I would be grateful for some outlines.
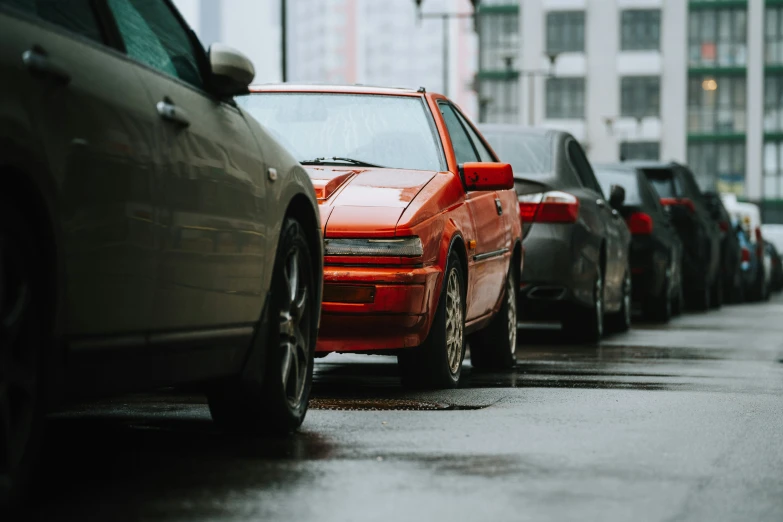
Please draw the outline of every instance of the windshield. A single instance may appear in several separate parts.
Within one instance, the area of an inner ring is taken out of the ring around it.
[[[625,191],[624,206],[641,206],[642,202],[639,192],[638,181],[634,173],[628,173],[609,170],[596,169],[595,173],[604,194],[611,195],[611,185],[620,185]]]
[[[548,174],[552,172],[551,149],[551,142],[549,137],[519,133],[491,131],[482,131],[485,138],[491,145],[501,161],[510,163],[515,174]]]
[[[445,169],[443,158],[435,138],[434,124],[420,97],[322,93],[258,93],[237,98],[237,102],[271,132],[302,163],[324,158],[323,162],[339,164],[363,163],[385,167],[437,171]]]

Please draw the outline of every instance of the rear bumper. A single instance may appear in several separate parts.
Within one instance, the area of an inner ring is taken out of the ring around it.
[[[326,266],[324,270],[324,298],[316,352],[349,352],[398,349],[419,346],[424,340],[429,331],[443,271],[438,267],[408,268],[344,267]],[[367,289],[361,302],[350,302],[344,296],[353,288]]]

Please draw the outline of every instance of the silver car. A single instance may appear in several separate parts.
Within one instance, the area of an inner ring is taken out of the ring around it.
[[[255,71],[244,55],[216,43],[207,53],[169,0],[0,0],[0,233],[0,505],[17,501],[29,477],[45,413],[71,397],[198,382],[207,394],[214,419],[234,429],[288,431],[300,426],[307,408],[320,310],[322,271],[321,227],[313,185],[298,162],[234,102],[233,96],[246,93]]]

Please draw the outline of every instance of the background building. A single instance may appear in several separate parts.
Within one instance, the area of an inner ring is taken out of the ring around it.
[[[783,1],[769,0],[484,0],[479,11],[480,44],[478,82],[480,117],[483,121],[531,124],[567,129],[584,144],[593,161],[600,162],[628,159],[652,159],[688,161],[703,187],[734,192],[745,198],[763,202],[768,219],[783,220],[779,202],[783,196]],[[748,27],[763,27],[765,31],[748,31]]]

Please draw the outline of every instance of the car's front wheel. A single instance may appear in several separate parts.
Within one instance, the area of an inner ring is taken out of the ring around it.
[[[608,318],[608,327],[611,332],[620,333],[626,332],[630,329],[632,318],[632,283],[630,267],[626,267],[626,271],[623,281],[621,295],[621,307],[619,311]]]
[[[604,334],[604,315],[605,311],[604,302],[604,283],[602,270],[599,265],[593,287],[593,307],[585,307],[581,305],[575,305],[569,312],[563,320],[563,329],[566,336],[578,343],[593,344],[600,342]]]
[[[517,308],[518,300],[517,283],[515,271],[512,265],[507,276],[504,295],[501,307],[499,311],[487,327],[470,336],[469,341],[471,356],[471,363],[474,368],[482,370],[495,370],[512,368],[516,362],[517,326]]]
[[[42,289],[38,283],[44,276],[36,271],[40,257],[33,241],[34,235],[27,225],[25,218],[3,199],[0,203],[0,511],[19,502],[31,478],[43,429],[43,418],[41,394],[41,348],[44,340],[42,308]]]
[[[250,364],[258,363],[258,367],[246,368],[244,377],[218,384],[209,391],[209,406],[215,421],[231,429],[246,431],[287,433],[299,427],[303,421],[307,410],[312,381],[316,336],[317,303],[312,267],[312,257],[303,228],[297,220],[289,218],[284,222],[275,262],[267,313],[266,338],[254,344],[253,350],[266,350],[265,362],[261,365],[262,357],[249,357]]]
[[[428,336],[422,345],[413,349],[409,349],[397,356],[403,385],[419,388],[455,388],[459,384],[465,352],[464,328],[466,303],[465,278],[459,257],[452,251],[449,255],[438,306]]]

